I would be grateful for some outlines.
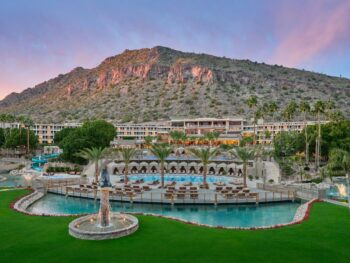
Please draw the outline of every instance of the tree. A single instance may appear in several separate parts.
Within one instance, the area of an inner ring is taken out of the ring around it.
[[[273,122],[274,120],[274,116],[275,114],[278,110],[278,106],[276,102],[270,102],[268,106],[268,111],[271,115],[272,117]]]
[[[335,148],[339,148],[350,152],[350,121],[342,121],[340,122],[332,122],[321,125],[321,140],[322,142],[320,150],[320,155],[324,157],[326,161],[329,155],[330,155],[330,151]],[[316,147],[316,142],[318,134],[318,125],[307,126],[310,146],[310,154],[315,153]]]
[[[274,148],[274,153],[277,158],[280,157],[290,157],[303,150],[304,143],[303,136],[300,136],[297,132],[291,131],[293,132],[288,132],[284,131],[279,133],[275,136],[273,140]]]
[[[317,117],[318,129],[315,148],[315,168],[317,172],[320,164],[321,150],[321,114],[324,114],[325,112],[326,106],[325,102],[321,101],[317,101],[314,106],[314,108],[313,110]]]
[[[282,113],[282,117],[285,118],[283,119],[289,122],[292,121],[297,111],[298,107],[297,103],[293,100],[288,103],[286,107]]]
[[[79,152],[83,149],[88,148],[104,148],[109,147],[111,141],[115,138],[116,134],[115,127],[111,124],[105,121],[101,120],[91,121],[84,123],[82,127],[79,127],[69,131],[65,131],[63,138],[60,138],[59,147],[63,149],[63,153],[61,156],[62,159],[68,161],[81,164],[84,163],[84,159],[75,154]]]
[[[149,136],[147,136],[143,139],[145,140],[145,144],[146,148],[152,147],[151,146],[153,141],[153,137]]]
[[[159,161],[160,165],[161,183],[161,187],[164,188],[164,166],[166,158],[171,154],[172,150],[172,149],[169,145],[165,144],[156,144],[154,145],[153,145],[151,149],[150,149],[152,153]]]
[[[220,135],[220,133],[216,131],[212,131],[214,132],[207,132],[204,137],[205,137],[205,140],[207,140],[209,144],[209,147],[211,147],[213,142],[216,142],[218,139]]]
[[[5,142],[4,147],[8,148],[12,148],[23,147],[27,148],[28,142],[28,136],[23,136],[23,134],[28,130],[23,128],[17,129],[18,128],[14,129],[11,129],[7,132],[5,134]],[[36,147],[38,143],[38,138],[33,131],[29,131],[29,144],[30,148],[36,148]]]
[[[308,102],[306,101],[302,101],[299,106],[300,112],[304,113],[303,114],[304,126],[305,146],[305,162],[308,166],[309,162],[309,140],[307,130],[307,114],[310,112],[311,108]]]
[[[14,115],[10,114],[9,114],[3,113],[5,114],[0,114],[0,122],[4,122],[11,123],[16,121],[16,117]]]
[[[31,116],[20,116],[17,119],[21,124],[23,126],[26,128],[26,153],[29,154],[30,150],[30,129],[34,124],[33,120],[29,117]]]
[[[124,162],[125,167],[124,168],[124,183],[127,184],[128,182],[128,178],[129,166],[130,162],[135,155],[136,155],[137,151],[135,148],[121,148],[117,150],[117,151],[121,157]]]
[[[68,136],[68,135],[72,132],[77,128],[65,128],[55,133],[54,138],[54,143],[58,145],[59,145],[64,138]]]
[[[77,155],[77,156],[89,161],[93,162],[95,166],[95,180],[96,184],[98,182],[99,172],[99,162],[106,156],[107,152],[107,148],[101,148],[103,147],[95,148],[97,147],[94,147],[90,148],[86,148],[75,154]]]
[[[304,173],[304,159],[302,154],[298,154],[297,152],[297,154],[291,157],[290,157],[292,162],[296,165],[297,165],[298,171],[300,177],[300,181],[302,182]]]
[[[180,142],[184,137],[184,133],[180,131],[176,130],[172,130],[172,132],[171,130],[169,134],[170,136],[170,137],[175,144],[176,147],[178,147],[180,143]]]
[[[248,104],[249,109],[252,109],[256,107],[258,103],[257,98],[256,96],[251,96],[246,102],[247,106]],[[255,117],[256,117],[254,113],[254,121],[253,126],[254,124],[253,133],[253,145],[257,144],[256,143],[256,128]]]
[[[247,185],[247,168],[248,162],[249,160],[253,160],[255,156],[255,150],[253,149],[248,148],[244,147],[237,147],[233,149],[230,152],[234,157],[239,159],[242,162],[243,166],[243,182],[245,188]]]
[[[0,149],[5,143],[5,130],[1,128],[0,129]]]
[[[219,149],[217,148],[212,148],[207,147],[203,148],[191,148],[189,149],[190,153],[200,159],[201,162],[203,166],[203,184],[206,189],[207,186],[207,180],[206,180],[208,169],[208,165],[211,161],[212,158],[219,154]]]

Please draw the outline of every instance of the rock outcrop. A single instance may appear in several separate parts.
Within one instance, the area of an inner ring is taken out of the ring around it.
[[[9,112],[17,114],[31,114],[33,118],[42,121],[49,121],[80,120],[92,117],[110,118],[117,120],[125,120],[144,121],[168,118],[172,116],[208,116],[241,115],[249,112],[244,102],[249,96],[255,95],[265,101],[276,100],[282,108],[290,99],[300,100],[305,98],[311,102],[320,99],[334,99],[349,117],[350,82],[348,79],[333,77],[305,71],[257,63],[245,60],[237,60],[217,57],[204,54],[186,53],[158,46],[150,49],[126,50],[121,54],[105,59],[97,68],[87,69],[79,67],[66,74],[62,74],[57,77],[25,90],[21,93],[12,93],[0,102],[0,112]]]

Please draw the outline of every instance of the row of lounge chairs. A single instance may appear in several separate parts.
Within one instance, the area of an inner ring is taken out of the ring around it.
[[[223,196],[227,199],[240,198],[244,199],[249,198],[256,198],[258,195],[258,193],[253,193],[237,192],[239,193],[227,192],[229,193],[224,193]]]

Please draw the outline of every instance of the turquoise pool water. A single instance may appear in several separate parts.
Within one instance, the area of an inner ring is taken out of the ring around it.
[[[23,176],[18,175],[14,176],[12,176],[7,173],[2,173],[4,174],[0,174],[1,177],[5,177],[7,180],[0,182],[0,187],[13,187],[22,186],[24,185],[24,181],[22,177]]]
[[[113,211],[120,212],[140,212],[151,213],[183,219],[198,223],[208,224],[214,226],[230,226],[243,227],[266,226],[290,222],[293,218],[300,203],[287,203],[251,205],[224,205],[216,207],[212,205],[177,205],[173,206],[169,205],[149,204],[135,204],[112,202],[111,205]],[[72,214],[81,213],[97,213],[100,203],[93,200],[69,197],[51,194],[49,194],[29,207],[29,211],[37,213]]]
[[[178,182],[182,182],[186,183],[190,182],[195,183],[203,183],[203,177],[198,175],[186,174],[182,175],[172,175],[166,174],[164,177],[165,182],[174,182],[172,181]],[[139,174],[137,175],[129,175],[129,180],[135,181],[137,180],[144,179],[145,182],[152,182],[157,180],[160,181],[162,177],[158,174],[152,175],[154,174]],[[209,183],[222,182],[226,182],[228,181],[227,177],[221,176],[222,177],[216,176],[207,176],[207,182]]]

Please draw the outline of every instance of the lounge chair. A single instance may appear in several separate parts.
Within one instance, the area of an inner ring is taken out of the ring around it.
[[[165,193],[164,196],[165,199],[173,199],[174,196],[173,193]]]
[[[215,190],[218,191],[222,191],[223,189],[223,187],[221,186],[217,186]]]
[[[190,196],[191,199],[198,199],[198,193],[191,193]]]
[[[177,196],[178,199],[185,199],[185,194],[183,193],[178,193]]]
[[[247,194],[241,192],[237,193],[237,197],[240,198],[244,198],[247,196],[245,195]]]
[[[150,191],[151,189],[149,186],[145,185],[144,187],[143,185],[143,190],[146,191]]]
[[[249,193],[250,191],[250,189],[248,188],[243,188],[242,191],[244,193]]]

